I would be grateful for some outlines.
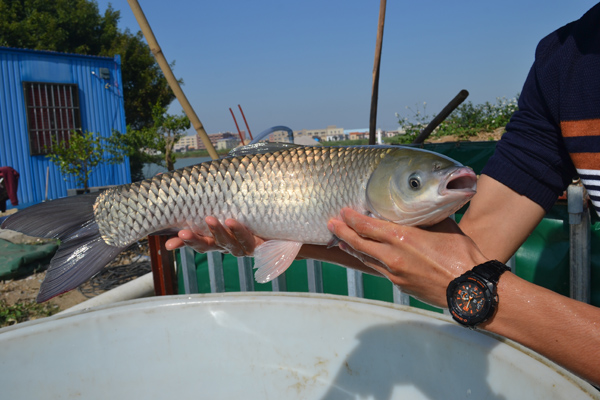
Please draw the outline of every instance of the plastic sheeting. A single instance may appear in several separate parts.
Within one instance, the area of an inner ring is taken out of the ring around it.
[[[41,244],[37,245],[29,244],[17,244],[4,240],[0,239],[0,280],[5,280],[25,276],[47,265],[59,246],[54,243]]]

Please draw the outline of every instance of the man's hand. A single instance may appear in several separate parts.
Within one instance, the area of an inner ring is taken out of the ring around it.
[[[408,227],[372,218],[361,214],[351,209],[342,209],[342,220],[333,219],[329,221],[328,228],[343,242],[339,245],[341,249],[354,256],[366,265],[384,276],[407,293],[427,303],[440,307],[447,307],[446,290],[450,281],[473,267],[487,260],[470,238],[463,234],[454,221],[447,219],[429,228]]]
[[[212,236],[203,236],[189,230],[183,230],[179,231],[177,236],[169,239],[165,245],[168,250],[173,250],[180,247],[188,246],[199,252],[203,253],[211,251],[217,251],[231,254],[237,257],[250,256],[254,255],[254,250],[264,242],[264,240],[256,236],[243,225],[237,221],[232,219],[227,219],[224,225],[219,222],[215,217],[210,216],[205,219]]]

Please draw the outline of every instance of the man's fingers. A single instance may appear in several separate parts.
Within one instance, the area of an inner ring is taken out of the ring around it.
[[[390,278],[390,272],[388,267],[382,262],[362,252],[358,251],[346,243],[341,241],[339,244],[340,249],[353,256],[359,260],[364,264],[369,267],[378,272],[385,277]]]
[[[340,248],[350,254],[357,258],[370,267],[387,276],[389,275],[389,271],[384,262],[368,255],[365,253],[374,253],[385,254],[385,245],[376,241],[361,236],[354,230],[345,223],[341,221],[331,219],[328,224],[328,228],[342,241]]]
[[[241,250],[243,254],[240,254],[240,256],[250,256],[254,254],[254,250],[257,246],[256,240],[254,234],[251,232],[243,225],[236,220],[230,219],[225,220],[225,224],[235,239],[238,243]]]
[[[178,232],[178,238],[182,240],[185,245],[193,249],[198,252],[203,253],[210,251],[215,250],[216,245],[215,240],[211,237],[198,235],[190,230],[182,230]]]
[[[213,237],[218,244],[222,246],[228,245],[231,240],[231,234],[228,229],[221,224],[216,218],[212,217],[207,217],[205,221]]]
[[[341,214],[342,220],[360,236],[366,238],[379,242],[390,242],[390,237],[400,236],[402,237],[406,228],[396,224],[391,223],[387,221],[380,220],[369,217],[349,208],[344,208]]]
[[[214,239],[217,246],[226,251],[237,257],[244,255],[244,250],[229,228],[220,223],[215,217],[207,217],[205,221]]]
[[[165,242],[165,248],[170,251],[185,246],[184,242],[181,238],[177,237],[172,237]]]

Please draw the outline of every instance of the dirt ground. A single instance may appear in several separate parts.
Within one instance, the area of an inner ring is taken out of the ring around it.
[[[495,141],[499,140],[502,135],[504,131],[504,127],[500,127],[502,128],[498,128],[491,132],[483,132],[473,137],[469,138],[469,141]],[[437,143],[448,142],[461,141],[455,136],[444,136],[440,138],[431,138],[426,141],[426,143]]]
[[[57,307],[57,312],[62,311],[87,300],[112,288],[143,275],[151,271],[147,240],[143,240],[123,252],[111,263],[97,275],[77,289],[71,291],[51,299],[48,303]],[[34,302],[47,271],[40,271],[19,279],[0,281],[0,300],[4,300],[8,306],[20,303]]]
[[[46,272],[38,272],[24,278],[6,281],[0,281],[0,299],[4,299],[9,306],[19,302],[34,302]],[[76,289],[50,300],[50,303],[58,306],[59,310],[64,310],[89,299]],[[486,133],[482,133],[477,136],[470,139],[470,141],[480,141],[499,140],[505,128],[500,128],[492,132]],[[132,254],[123,254],[112,266],[124,266],[131,261]],[[457,141],[457,138],[452,136],[447,136],[440,138],[433,138],[426,141],[432,143],[448,142]],[[98,294],[102,292],[102,289],[95,289],[94,294]]]
[[[0,281],[0,298],[4,299],[8,305],[12,305],[19,303],[35,301],[37,295],[41,284],[45,276],[45,272],[39,272],[24,278],[6,281]],[[64,310],[84,301],[88,299],[78,290],[74,290],[57,297],[51,300],[50,303],[58,306],[60,310]]]

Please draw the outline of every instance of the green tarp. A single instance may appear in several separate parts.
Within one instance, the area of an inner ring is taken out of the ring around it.
[[[17,244],[4,240],[0,239],[0,280],[12,279],[30,274],[35,270],[39,270],[48,264],[58,247],[56,243],[36,244]]]

